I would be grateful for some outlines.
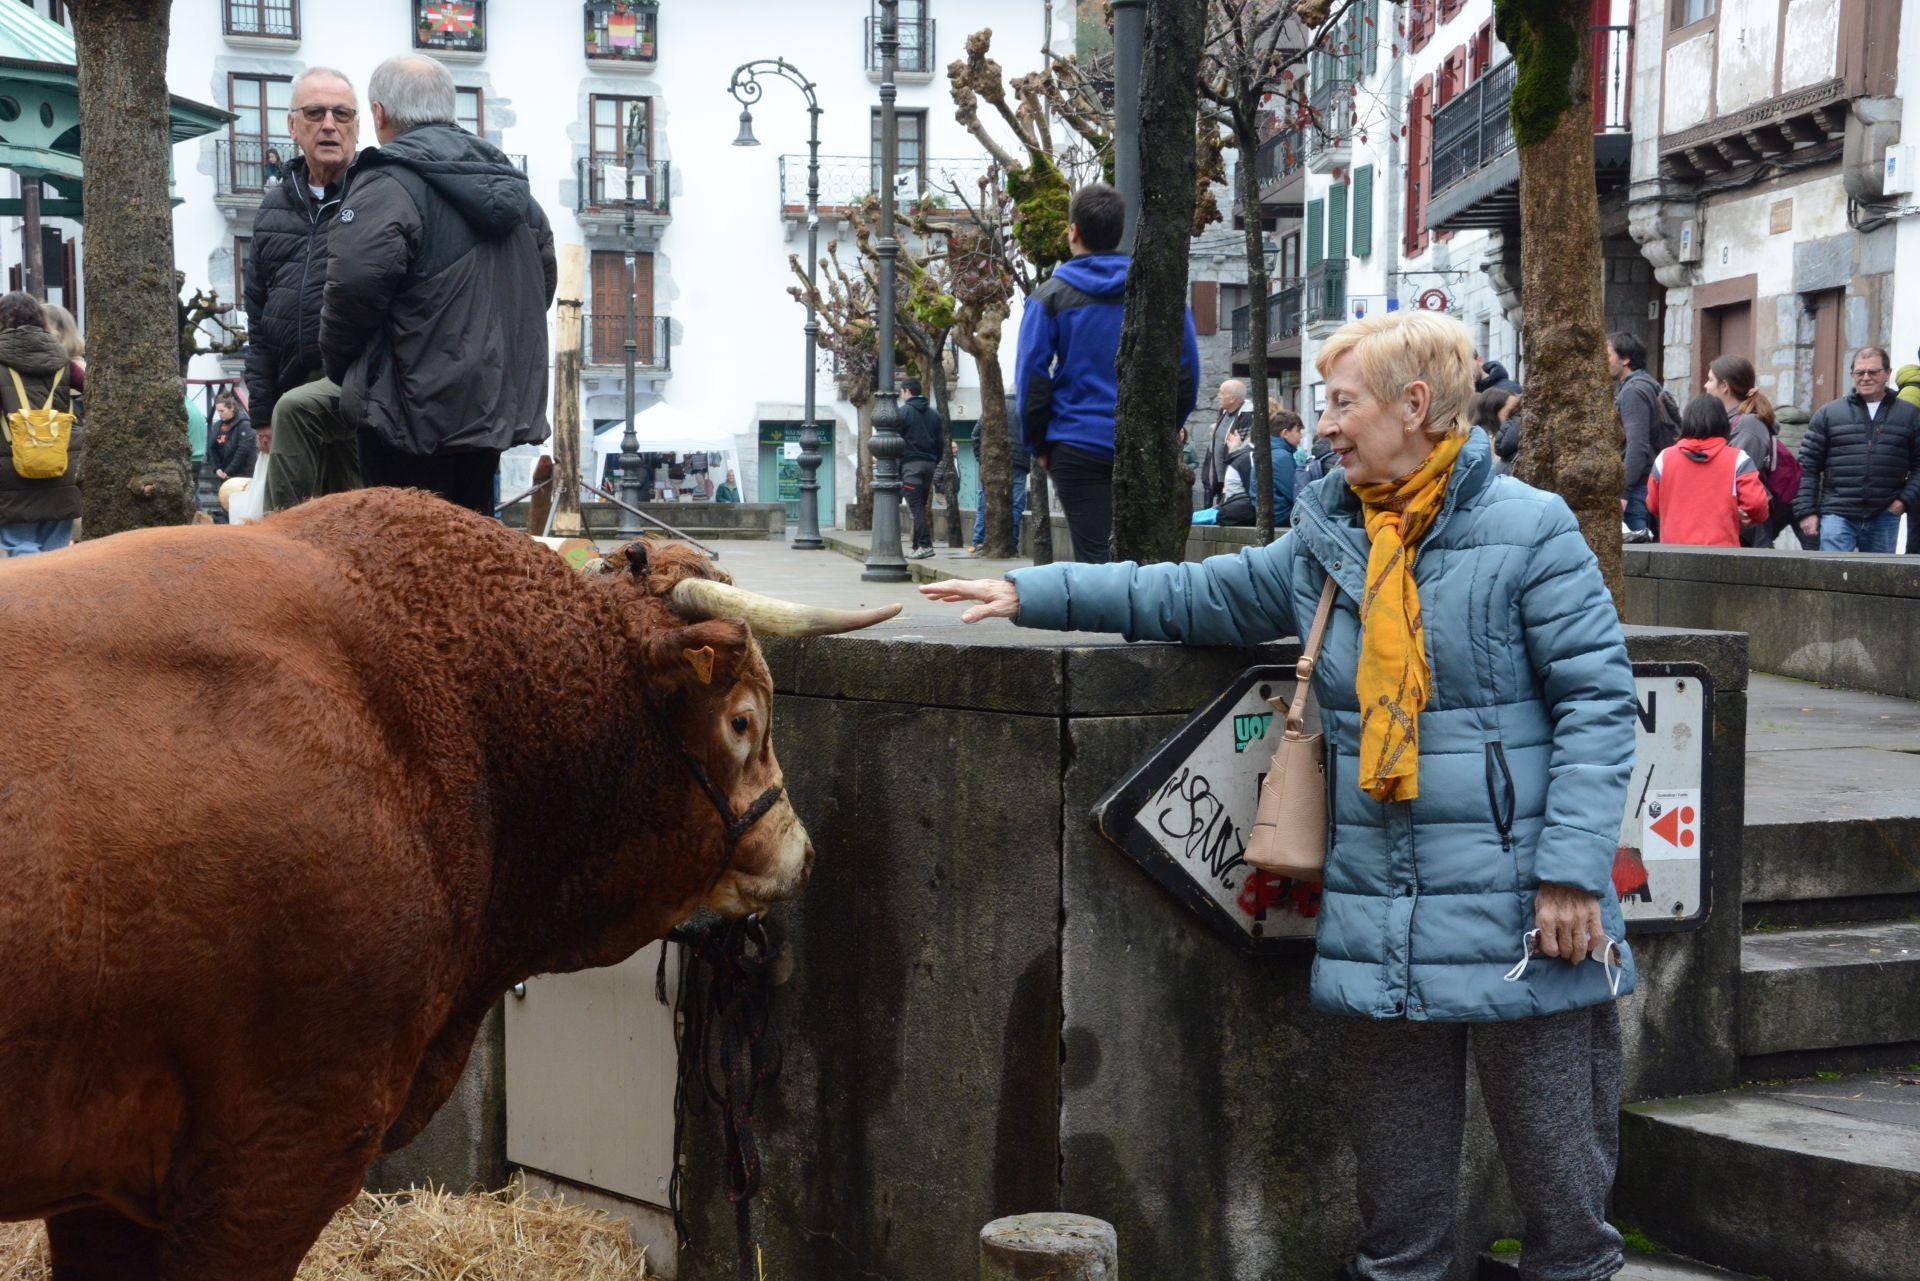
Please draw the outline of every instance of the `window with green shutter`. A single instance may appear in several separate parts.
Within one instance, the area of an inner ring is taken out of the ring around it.
[[[1352,253],[1355,258],[1364,258],[1370,256],[1372,247],[1373,185],[1374,170],[1370,164],[1355,170],[1353,176],[1353,200]]]
[[[1310,267],[1322,262],[1322,241],[1324,218],[1324,201],[1317,199],[1308,202],[1306,226],[1307,230],[1307,262]]]
[[[1329,190],[1328,197],[1326,254],[1329,260],[1340,261],[1347,259],[1347,218],[1348,192],[1344,183],[1337,182]]]

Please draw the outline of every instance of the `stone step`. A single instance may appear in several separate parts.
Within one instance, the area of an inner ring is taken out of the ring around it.
[[[1755,673],[1749,685],[1742,884],[1746,921],[1783,923],[1903,916],[1920,910],[1920,728],[1920,705],[1907,700],[1819,686]]]
[[[1630,1251],[1621,1270],[1614,1274],[1613,1281],[1754,1281],[1752,1277],[1719,1269],[1671,1254],[1644,1254]],[[1480,1256],[1477,1281],[1512,1281],[1519,1276],[1519,1254],[1489,1253]]]
[[[1920,1074],[1890,1073],[1805,1081],[1719,1094],[1636,1103],[1622,1112],[1621,1167],[1615,1190],[1616,1213],[1655,1240],[1686,1255],[1782,1281],[1911,1281],[1920,1271],[1916,1232],[1920,1227]]]
[[[1743,937],[1740,1001],[1742,1053],[1751,1056],[1920,1041],[1920,921],[1907,920],[1788,930],[1747,932]]]

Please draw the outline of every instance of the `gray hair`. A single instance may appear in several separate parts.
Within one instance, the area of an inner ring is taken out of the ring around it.
[[[401,130],[432,123],[454,123],[456,118],[455,84],[446,68],[431,59],[413,56],[398,56],[382,62],[373,73],[369,85],[369,102],[383,107],[391,127]]]
[[[317,77],[335,78],[345,84],[351,93],[356,92],[353,82],[345,73],[327,66],[312,66],[302,71],[292,80],[290,88],[290,100],[297,98],[300,86],[307,80]]]

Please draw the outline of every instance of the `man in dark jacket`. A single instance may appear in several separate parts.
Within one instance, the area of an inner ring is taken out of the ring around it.
[[[1202,465],[1200,479],[1204,487],[1205,504],[1217,506],[1224,496],[1226,462],[1229,452],[1227,442],[1228,432],[1237,432],[1243,441],[1251,440],[1253,428],[1253,411],[1246,399],[1246,385],[1238,379],[1228,379],[1221,384],[1217,394],[1219,412],[1207,445],[1207,455]]]
[[[1821,551],[1894,552],[1902,515],[1920,503],[1920,409],[1887,393],[1890,362],[1884,349],[1869,346],[1855,353],[1851,366],[1853,393],[1819,408],[1811,420],[1800,445],[1801,485],[1793,506],[1802,533],[1819,535]]]
[[[1606,342],[1609,371],[1616,385],[1616,402],[1624,433],[1622,519],[1628,530],[1648,536],[1649,522],[1646,501],[1647,482],[1658,453],[1677,439],[1678,421],[1667,404],[1663,387],[1645,369],[1646,353],[1644,344],[1636,335],[1623,331],[1608,334]]]
[[[905,443],[901,459],[901,480],[912,523],[911,548],[907,554],[908,559],[929,559],[934,553],[928,510],[934,474],[946,451],[945,428],[939,414],[930,407],[919,379],[902,379],[899,391],[900,405],[899,430]]]
[[[498,149],[454,125],[455,90],[447,70],[427,57],[401,57],[382,63],[371,79],[368,98],[381,147],[365,153],[352,172],[333,235],[322,319],[321,350],[328,374],[341,384],[341,414],[356,430],[368,484],[423,488],[482,514],[491,513],[498,457],[506,448],[547,439],[548,357],[546,314],[555,293],[556,266],[551,229],[524,176]]]
[[[1110,560],[1117,395],[1117,359],[1130,257],[1117,251],[1124,225],[1124,205],[1118,191],[1104,183],[1092,183],[1076,192],[1069,209],[1068,243],[1074,258],[1060,265],[1030,299],[1023,314],[1019,337],[1015,387],[1024,435],[1036,463],[1046,469],[1066,517],[1077,561],[1103,564]],[[1197,399],[1199,355],[1191,311],[1186,312],[1178,400],[1166,430],[1170,438],[1193,412]]]
[[[1016,547],[1021,537],[1021,527],[1026,510],[1028,484],[1031,464],[1029,451],[1024,440],[1018,413],[1008,414],[1007,430],[1012,481],[1011,487],[1013,534]],[[976,489],[976,515],[968,555],[984,555],[987,511],[987,498],[981,461],[981,431],[977,424],[972,437],[972,450],[978,482]]]
[[[1475,372],[1475,392],[1480,393],[1497,388],[1515,395],[1523,395],[1523,386],[1512,378],[1502,363],[1498,361],[1484,361],[1480,353],[1476,352],[1473,357]]]
[[[329,259],[329,234],[339,210],[342,183],[357,149],[359,120],[355,90],[342,73],[315,66],[294,80],[287,126],[301,153],[284,168],[284,179],[268,188],[255,219],[245,286],[249,336],[245,371],[252,417],[265,426],[264,443],[269,455],[264,509],[274,512],[314,496],[358,488],[362,485],[357,444],[339,416],[340,386],[324,375],[320,350],[320,317]]]

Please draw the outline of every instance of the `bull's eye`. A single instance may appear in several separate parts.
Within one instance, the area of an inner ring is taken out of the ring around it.
[[[743,735],[747,733],[751,726],[751,719],[742,715],[733,717],[731,724],[733,731]]]

